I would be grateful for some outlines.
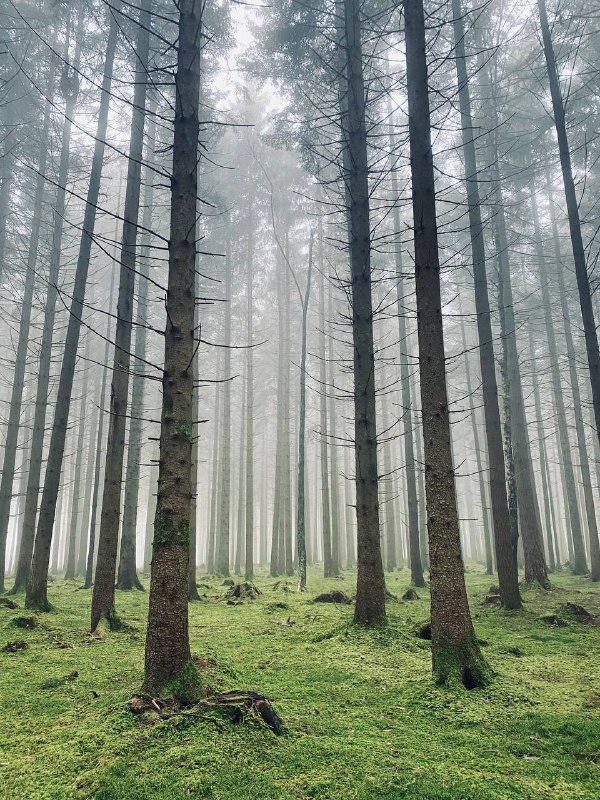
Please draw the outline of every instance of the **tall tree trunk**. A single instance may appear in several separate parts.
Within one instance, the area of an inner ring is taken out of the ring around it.
[[[354,618],[357,623],[369,625],[386,622],[385,582],[382,562],[378,496],[377,446],[371,269],[371,244],[366,121],[360,10],[359,0],[344,0],[344,12],[347,90],[347,114],[342,117],[343,138],[348,157],[348,167],[344,175],[350,205],[347,211],[349,217],[354,378],[354,391],[357,535],[357,587]]]
[[[63,71],[61,89],[66,102],[57,183],[58,187],[54,204],[54,213],[48,282],[41,339],[29,471],[25,503],[21,544],[13,592],[19,592],[25,589],[29,578],[34,545],[40,489],[40,480],[43,456],[46,416],[48,402],[58,283],[64,223],[66,192],[70,158],[71,122],[75,109],[79,85],[77,74],[80,62],[83,21],[83,13],[80,12],[75,41],[72,75],[67,66]]]
[[[337,425],[335,395],[335,374],[334,337],[331,328],[333,324],[333,288],[330,281],[328,294],[329,338],[328,350],[329,370],[329,384],[327,388],[329,395],[329,425],[331,476],[331,488],[330,492],[331,506],[331,527],[332,559],[333,575],[339,575],[342,563],[342,552],[344,544],[340,536],[340,518],[338,448],[337,433]]]
[[[300,378],[299,393],[298,455],[297,490],[297,516],[296,533],[298,560],[299,590],[303,591],[306,587],[306,560],[305,517],[306,513],[305,502],[305,486],[306,472],[305,468],[306,422],[306,373],[308,311],[310,299],[313,255],[313,243],[314,235],[311,230],[309,242],[308,265],[305,290],[302,305]],[[286,562],[286,573],[288,565]]]
[[[221,441],[221,460],[219,481],[221,485],[220,504],[220,528],[218,533],[219,541],[227,555],[227,564],[229,560],[231,504],[231,356],[232,288],[231,221],[229,216],[226,221],[226,238],[225,279],[224,362],[223,407]],[[239,571],[238,554],[236,550],[236,566]]]
[[[600,581],[600,546],[594,496],[590,471],[590,464],[582,415],[578,411],[582,406],[582,402],[577,371],[577,360],[571,327],[569,307],[565,284],[563,268],[550,174],[546,170],[546,182],[550,205],[550,214],[558,288],[560,295],[561,310],[563,321],[566,350],[569,369],[570,383],[573,399],[575,426],[582,479],[590,545],[591,581]],[[594,441],[597,445],[597,436]]]
[[[596,434],[600,439],[600,353],[582,235],[578,203],[573,176],[570,150],[566,126],[565,111],[560,85],[555,55],[548,20],[545,0],[538,0],[538,5],[544,50],[553,109],[555,127],[558,141],[559,153],[569,224],[571,242],[575,267],[592,393]]]
[[[252,340],[253,336],[253,291],[254,269],[254,221],[253,206],[254,198],[251,193],[248,221],[249,226],[247,248],[247,321],[246,382],[246,396],[245,400],[246,426],[245,515],[245,577],[247,581],[252,580],[254,573],[254,404],[254,364]]]
[[[192,406],[193,386],[192,366],[195,342],[194,330],[198,151],[199,127],[198,115],[200,75],[201,0],[180,0],[177,69],[175,79],[176,93],[172,174],[168,289],[166,303],[167,317],[163,384],[158,493],[155,520],[143,691],[158,696],[168,685],[177,699],[190,700],[197,698],[200,678],[191,661],[188,628],[187,588],[191,494],[191,464],[194,415]]]
[[[139,283],[137,304],[134,361],[136,365],[132,380],[131,417],[128,441],[122,528],[122,536],[117,583],[117,589],[144,589],[136,574],[135,553],[135,545],[137,534],[140,474],[140,464],[142,456],[146,356],[147,348],[148,296],[151,249],[151,233],[153,210],[153,174],[151,168],[147,168],[144,195],[142,222],[142,240],[139,259]],[[149,162],[154,156],[156,136],[155,102],[153,97],[149,102],[149,115],[146,157]]]
[[[479,488],[479,495],[482,511],[483,530],[486,564],[486,575],[493,575],[493,566],[492,547],[489,522],[483,460],[481,456],[481,448],[477,415],[474,399],[474,389],[472,381],[468,348],[462,306],[459,306],[462,345],[465,356],[465,365],[466,387],[469,400],[470,417],[472,425],[474,446]],[[516,547],[514,557],[516,563]]]
[[[467,599],[462,559],[451,448],[450,424],[446,383],[438,242],[425,35],[425,22],[422,0],[405,0],[405,28],[410,154],[412,182],[419,357],[430,561],[432,654],[434,679],[441,684],[460,680],[468,688],[486,684],[490,672],[476,640]]]
[[[507,608],[521,608],[521,600],[518,582],[518,569],[516,555],[516,542],[512,540],[506,485],[506,480],[499,404],[487,279],[485,244],[481,213],[474,134],[464,41],[465,36],[463,13],[460,0],[452,0],[455,51],[466,187],[473,268],[480,366],[482,381],[484,414],[489,466],[489,485],[499,586],[502,604]]]
[[[577,575],[588,574],[583,533],[576,491],[575,476],[572,459],[567,423],[564,398],[561,382],[559,362],[552,318],[551,301],[547,277],[544,273],[545,258],[542,241],[542,234],[537,203],[535,183],[531,180],[530,185],[533,225],[540,281],[545,331],[548,348],[553,395],[556,410],[561,458],[564,467],[567,508],[571,525],[574,553],[573,573]]]
[[[136,54],[135,84],[131,123],[122,239],[115,339],[111,385],[109,423],[97,560],[91,610],[91,631],[95,630],[104,617],[111,627],[117,619],[114,604],[118,545],[122,495],[131,348],[133,309],[137,255],[136,251],[141,182],[141,174],[147,90],[147,72],[149,52],[151,15],[151,0],[142,0],[139,16],[137,39],[134,50]],[[127,538],[122,541],[122,586],[127,589],[138,583],[135,560],[135,532],[129,529]]]
[[[335,573],[332,562],[332,545],[330,495],[329,486],[330,473],[328,459],[327,400],[326,357],[325,338],[325,293],[322,222],[319,218],[318,229],[319,296],[319,372],[320,394],[320,456],[321,502],[322,535],[324,558],[324,577],[332,577]]]
[[[46,611],[51,608],[47,598],[47,580],[51,542],[63,457],[79,338],[96,216],[104,154],[114,59],[117,40],[118,28],[115,16],[117,11],[109,10],[110,23],[105,57],[101,99],[96,133],[94,153],[86,202],[81,239],[58,389],[43,492],[41,502],[31,572],[26,594],[26,607]],[[114,8],[119,9],[120,5],[118,0]]]
[[[92,498],[89,535],[87,554],[84,589],[92,588],[93,575],[96,553],[96,532],[101,479],[102,451],[104,440],[104,428],[106,396],[108,377],[108,366],[111,338],[111,317],[108,315],[106,325],[105,344],[98,405],[98,421],[95,454],[94,484]],[[111,279],[108,302],[109,308],[113,308],[115,283],[115,269],[111,261],[110,268]],[[120,186],[117,213],[120,213],[121,188]]]
[[[217,353],[215,393],[212,462],[212,468],[209,473],[210,497],[210,513],[208,523],[207,548],[207,566],[209,574],[214,571],[225,576],[229,576],[229,541],[225,544],[219,538],[219,480],[221,457],[219,433],[221,421],[220,416],[221,385],[219,381],[222,376],[221,367],[221,353]]]
[[[244,456],[245,452],[246,442],[245,428],[246,424],[246,416],[243,412],[243,402],[246,395],[246,366],[244,366],[241,397],[242,401],[242,408],[240,430],[238,467],[237,522],[235,548],[235,557],[234,570],[235,574],[241,574],[241,569],[242,561],[245,561],[244,553],[245,547],[245,514],[246,510],[245,497],[245,467],[246,465]]]
[[[5,554],[15,473],[15,469],[24,386],[33,299],[36,281],[36,269],[43,208],[51,110],[51,101],[46,101],[38,162],[38,175],[36,183],[31,222],[31,231],[21,306],[21,315],[16,350],[12,387],[4,445],[4,455],[0,485],[0,594],[5,592]],[[52,98],[54,94],[54,77],[55,63],[53,58],[47,89],[48,97]]]
[[[67,544],[67,552],[65,576],[65,580],[74,580],[76,572],[77,536],[83,534],[83,528],[81,522],[81,482],[83,470],[83,460],[85,425],[86,418],[85,411],[87,400],[89,369],[89,339],[86,345],[86,353],[84,362],[82,366],[83,376],[81,388],[81,397],[79,405],[79,418],[76,451],[75,474],[73,486],[73,492],[69,533]]]

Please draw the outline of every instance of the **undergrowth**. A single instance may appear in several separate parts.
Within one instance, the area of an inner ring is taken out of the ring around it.
[[[141,687],[147,594],[117,591],[116,608],[127,628],[95,636],[88,633],[90,591],[79,591],[79,582],[53,582],[49,593],[54,611],[37,615],[38,627],[17,631],[28,648],[0,654],[0,797],[4,800],[85,800],[183,800],[188,797],[224,800],[556,800],[598,800],[600,781],[600,628],[568,620],[556,627],[541,619],[573,601],[600,618],[600,587],[566,574],[553,577],[553,590],[524,589],[525,610],[511,613],[483,603],[492,579],[470,569],[466,575],[476,630],[495,678],[484,690],[438,689],[431,679],[430,642],[415,637],[414,628],[429,617],[428,590],[418,589],[418,601],[387,600],[389,626],[370,631],[352,625],[353,606],[311,603],[318,592],[337,588],[352,593],[355,575],[326,581],[311,573],[306,594],[286,590],[286,583],[263,576],[255,581],[263,593],[255,600],[227,606],[222,579],[199,577],[201,601],[190,605],[191,651],[209,666],[203,679],[215,688],[253,690],[268,696],[287,727],[279,738],[250,714],[237,726],[217,714],[188,713],[146,725],[127,710],[128,699]],[[17,636],[10,620],[23,614],[23,596],[16,595],[17,609],[0,607],[0,648]],[[388,588],[398,599],[409,586],[407,569],[387,575]]]

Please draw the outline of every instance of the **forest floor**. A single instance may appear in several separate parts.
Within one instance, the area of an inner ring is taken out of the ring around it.
[[[389,626],[372,631],[352,627],[352,606],[316,604],[310,600],[324,589],[354,590],[354,574],[326,581],[311,573],[308,593],[299,596],[293,583],[258,576],[259,599],[227,606],[222,580],[199,578],[202,600],[190,605],[191,652],[207,660],[206,682],[217,688],[254,690],[269,696],[287,728],[279,737],[251,715],[237,726],[217,713],[185,713],[147,725],[129,711],[126,703],[141,685],[147,594],[117,592],[117,610],[132,629],[92,637],[88,632],[90,592],[78,590],[78,583],[53,582],[49,596],[57,610],[37,617],[39,625],[31,631],[12,627],[14,617],[30,616],[17,595],[18,609],[0,608],[0,649],[9,641],[25,640],[29,648],[13,653],[0,652],[0,797],[4,800],[95,798],[99,800],[182,800],[187,797],[232,800],[502,800],[513,797],[525,800],[597,800],[600,796],[600,629],[568,618],[561,606],[573,601],[600,618],[600,588],[581,578],[555,574],[552,591],[526,590],[523,612],[508,612],[484,603],[492,579],[473,569],[466,575],[476,628],[496,677],[486,690],[440,689],[431,682],[430,643],[414,636],[414,625],[428,618],[428,590],[418,590],[418,601],[388,600]],[[407,569],[387,575],[388,589],[400,598],[409,585]],[[541,618],[551,613],[564,618],[565,626],[554,626]]]

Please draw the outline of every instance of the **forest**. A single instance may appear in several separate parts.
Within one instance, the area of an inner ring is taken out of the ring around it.
[[[0,0],[0,800],[597,800],[600,795],[600,380],[600,8],[595,0]]]

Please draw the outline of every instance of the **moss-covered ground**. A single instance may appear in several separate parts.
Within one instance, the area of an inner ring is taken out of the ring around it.
[[[200,578],[203,600],[190,606],[192,652],[208,660],[205,681],[218,688],[255,690],[270,696],[287,729],[278,737],[252,717],[237,726],[217,714],[185,713],[156,724],[142,724],[125,706],[142,682],[146,594],[117,592],[118,612],[132,629],[93,637],[88,632],[90,594],[75,583],[53,582],[50,593],[54,612],[37,615],[39,626],[27,631],[11,626],[12,618],[27,615],[20,595],[15,611],[0,607],[0,649],[9,640],[26,640],[27,650],[0,654],[0,797],[12,800],[86,798],[101,800],[181,800],[192,797],[219,800],[498,800],[598,800],[600,793],[600,628],[566,619],[562,627],[541,620],[570,600],[600,617],[600,589],[581,577],[553,576],[553,591],[526,590],[524,612],[507,612],[483,602],[492,579],[470,569],[467,578],[476,629],[496,678],[486,690],[439,689],[430,680],[430,644],[415,637],[413,627],[428,616],[428,591],[418,589],[419,601],[388,600],[389,626],[372,632],[351,626],[352,607],[310,603],[311,597],[329,587],[353,591],[354,575],[326,582],[312,573],[304,596],[266,576],[256,579],[262,596],[239,605],[226,605],[222,580]],[[388,575],[388,589],[400,597],[409,584],[405,570]]]

